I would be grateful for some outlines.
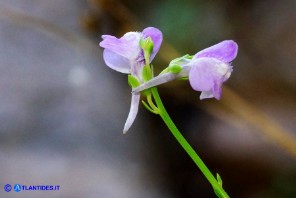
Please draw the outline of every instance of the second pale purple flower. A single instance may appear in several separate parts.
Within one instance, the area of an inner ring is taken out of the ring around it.
[[[197,91],[201,91],[200,99],[211,98],[215,98],[219,100],[221,98],[222,90],[222,85],[230,76],[232,71],[233,71],[231,63],[235,58],[237,56],[238,48],[237,44],[231,40],[227,40],[219,43],[203,50],[199,52],[193,56],[186,55],[180,58],[178,58],[172,61],[167,69],[166,68],[167,72],[162,74],[134,89],[133,92],[138,92],[149,88],[155,86],[174,80],[174,79],[188,77],[190,84],[193,89]],[[180,72],[173,72],[172,68],[177,68],[175,67],[180,67]]]
[[[222,85],[230,76],[233,70],[231,65],[231,61],[233,61],[237,55],[238,50],[238,46],[233,40],[227,40],[205,49],[199,52],[194,56],[189,64],[191,67],[189,74],[189,78],[190,84],[195,91],[201,91],[200,99],[211,98],[213,97],[219,100],[221,98],[222,90]]]

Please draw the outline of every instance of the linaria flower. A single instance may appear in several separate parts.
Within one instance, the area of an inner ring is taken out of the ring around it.
[[[226,40],[219,43],[203,50],[199,52],[193,56],[186,55],[182,57],[176,59],[171,62],[165,73],[161,74],[149,81],[134,89],[133,88],[133,92],[136,93],[154,86],[162,84],[168,82],[177,78],[189,77],[189,81],[192,88],[197,91],[201,91],[200,99],[211,98],[215,98],[219,100],[221,98],[222,90],[222,84],[230,77],[232,70],[231,62],[235,59],[238,49],[238,45],[234,41],[230,40]]]
[[[129,74],[141,84],[144,82],[142,71],[145,65],[150,63],[158,52],[162,42],[162,35],[161,31],[156,28],[152,27],[148,27],[141,32],[129,32],[125,34],[120,38],[115,37],[110,35],[102,35],[103,41],[100,42],[100,46],[104,48],[103,57],[106,65],[115,70],[122,73]],[[130,110],[127,120],[125,124],[123,132],[125,133],[130,127],[134,121],[137,115],[140,98],[140,93],[133,93],[132,98]],[[152,42],[150,46],[151,52],[150,51],[149,63],[145,63],[145,59],[143,47],[140,42],[145,42],[146,38]]]

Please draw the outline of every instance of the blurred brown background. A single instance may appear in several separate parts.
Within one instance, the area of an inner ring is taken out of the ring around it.
[[[189,1],[168,0],[164,1],[100,0],[53,0],[49,1],[19,0],[0,0],[0,191],[1,197],[98,197],[102,198],[161,197],[185,198],[196,197],[215,197],[210,185],[172,136],[159,117],[151,114],[141,107],[135,123],[127,135],[122,135],[122,129],[129,109],[130,93],[126,76],[109,69],[102,60],[102,50],[98,45],[101,34],[121,35],[128,31],[139,31],[148,26],[158,27],[163,33],[165,42],[154,62],[156,71],[160,71],[167,66],[169,60],[185,54],[191,54],[226,39],[234,39],[239,45],[239,54],[234,63],[234,73],[224,88],[221,101],[209,100],[200,102],[198,93],[194,92],[186,81],[175,81],[159,87],[159,91],[168,110],[178,127],[212,171],[221,174],[224,187],[231,197],[253,198],[266,197],[296,197],[296,6],[296,1],[207,1],[203,0]],[[60,191],[4,192],[4,184],[17,184],[29,185],[60,185]]]

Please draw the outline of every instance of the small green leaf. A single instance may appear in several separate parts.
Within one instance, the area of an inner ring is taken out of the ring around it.
[[[175,74],[179,73],[182,69],[182,67],[178,65],[173,65],[169,67],[169,71],[174,74]]]
[[[136,77],[131,75],[128,75],[128,84],[133,88],[135,88],[139,86],[140,84],[140,83]]]
[[[222,187],[222,185],[223,183],[221,178],[219,174],[217,173],[216,175],[218,184]]]

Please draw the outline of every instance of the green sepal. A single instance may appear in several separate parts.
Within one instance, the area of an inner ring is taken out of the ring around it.
[[[191,55],[185,54],[187,55],[181,56],[183,57],[179,57],[177,58],[172,60],[169,64],[169,66],[174,65],[179,65],[183,63],[185,62],[183,61],[187,61],[192,59],[194,57]]]
[[[187,54],[185,55],[172,60],[169,64],[168,68],[167,68],[161,73],[165,73],[170,72],[174,74],[177,74],[181,72],[183,68],[184,65],[188,64],[190,60],[191,60],[193,56]]]
[[[178,65],[173,65],[169,67],[169,71],[174,74],[178,74],[182,69],[182,67]]]
[[[150,80],[151,78],[151,73],[147,70],[147,66],[144,66],[142,70],[142,75],[143,79],[145,82]]]
[[[139,86],[140,84],[140,83],[136,77],[131,75],[128,75],[128,84],[133,88],[135,88]]]

